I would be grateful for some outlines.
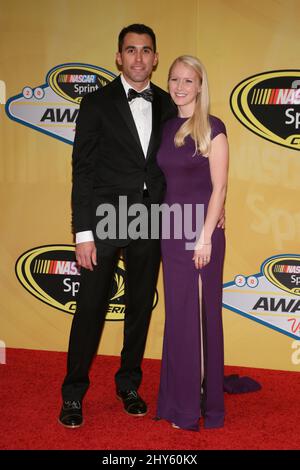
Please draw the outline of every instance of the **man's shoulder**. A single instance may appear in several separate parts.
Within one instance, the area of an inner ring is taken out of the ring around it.
[[[161,104],[162,108],[162,119],[163,121],[168,119],[176,115],[177,114],[177,110],[175,105],[169,94],[164,90],[151,82],[151,86],[156,94],[160,97]]]
[[[171,111],[174,107],[174,104],[170,96],[170,94],[158,86],[154,84],[151,81],[151,88],[154,90],[155,94],[159,96],[161,100],[161,102],[164,107],[164,108],[171,109]]]
[[[92,103],[110,96],[116,87],[119,87],[121,83],[120,82],[119,77],[116,77],[116,78],[104,86],[100,88],[99,88],[95,91],[89,93],[84,96],[83,99],[86,102]]]
[[[158,86],[156,85],[152,82],[151,83],[151,87],[155,92],[159,94],[166,99],[169,99],[170,101],[170,97],[169,93],[168,93],[164,90]]]

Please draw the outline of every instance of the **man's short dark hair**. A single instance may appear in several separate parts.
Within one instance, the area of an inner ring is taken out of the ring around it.
[[[131,33],[141,34],[146,34],[150,36],[153,44],[153,51],[156,52],[156,39],[155,34],[151,28],[143,24],[132,24],[122,29],[119,35],[118,42],[118,51],[121,52],[126,34]]]

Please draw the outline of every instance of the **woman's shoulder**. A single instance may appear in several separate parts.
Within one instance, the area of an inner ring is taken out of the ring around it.
[[[211,139],[222,133],[226,135],[224,136],[227,136],[226,126],[222,120],[216,116],[212,115],[209,115],[209,120],[211,127]]]

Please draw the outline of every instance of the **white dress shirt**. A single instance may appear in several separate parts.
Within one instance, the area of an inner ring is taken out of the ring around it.
[[[146,159],[152,128],[152,102],[147,101],[140,97],[137,97],[129,102],[129,104],[137,130],[143,151],[145,157]],[[76,232],[76,244],[85,242],[94,241],[93,232],[89,230],[87,231]],[[127,97],[128,91],[132,86],[128,84],[123,75],[121,75],[121,81],[125,91]],[[150,81],[144,89],[138,91],[143,91],[149,87]],[[146,185],[143,187],[146,188]]]

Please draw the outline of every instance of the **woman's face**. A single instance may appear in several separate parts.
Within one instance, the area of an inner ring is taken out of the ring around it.
[[[195,107],[197,96],[201,89],[200,81],[196,72],[192,67],[181,62],[176,62],[174,66],[172,67],[168,84],[170,94],[172,98],[175,103],[184,114],[190,116],[192,115]]]

